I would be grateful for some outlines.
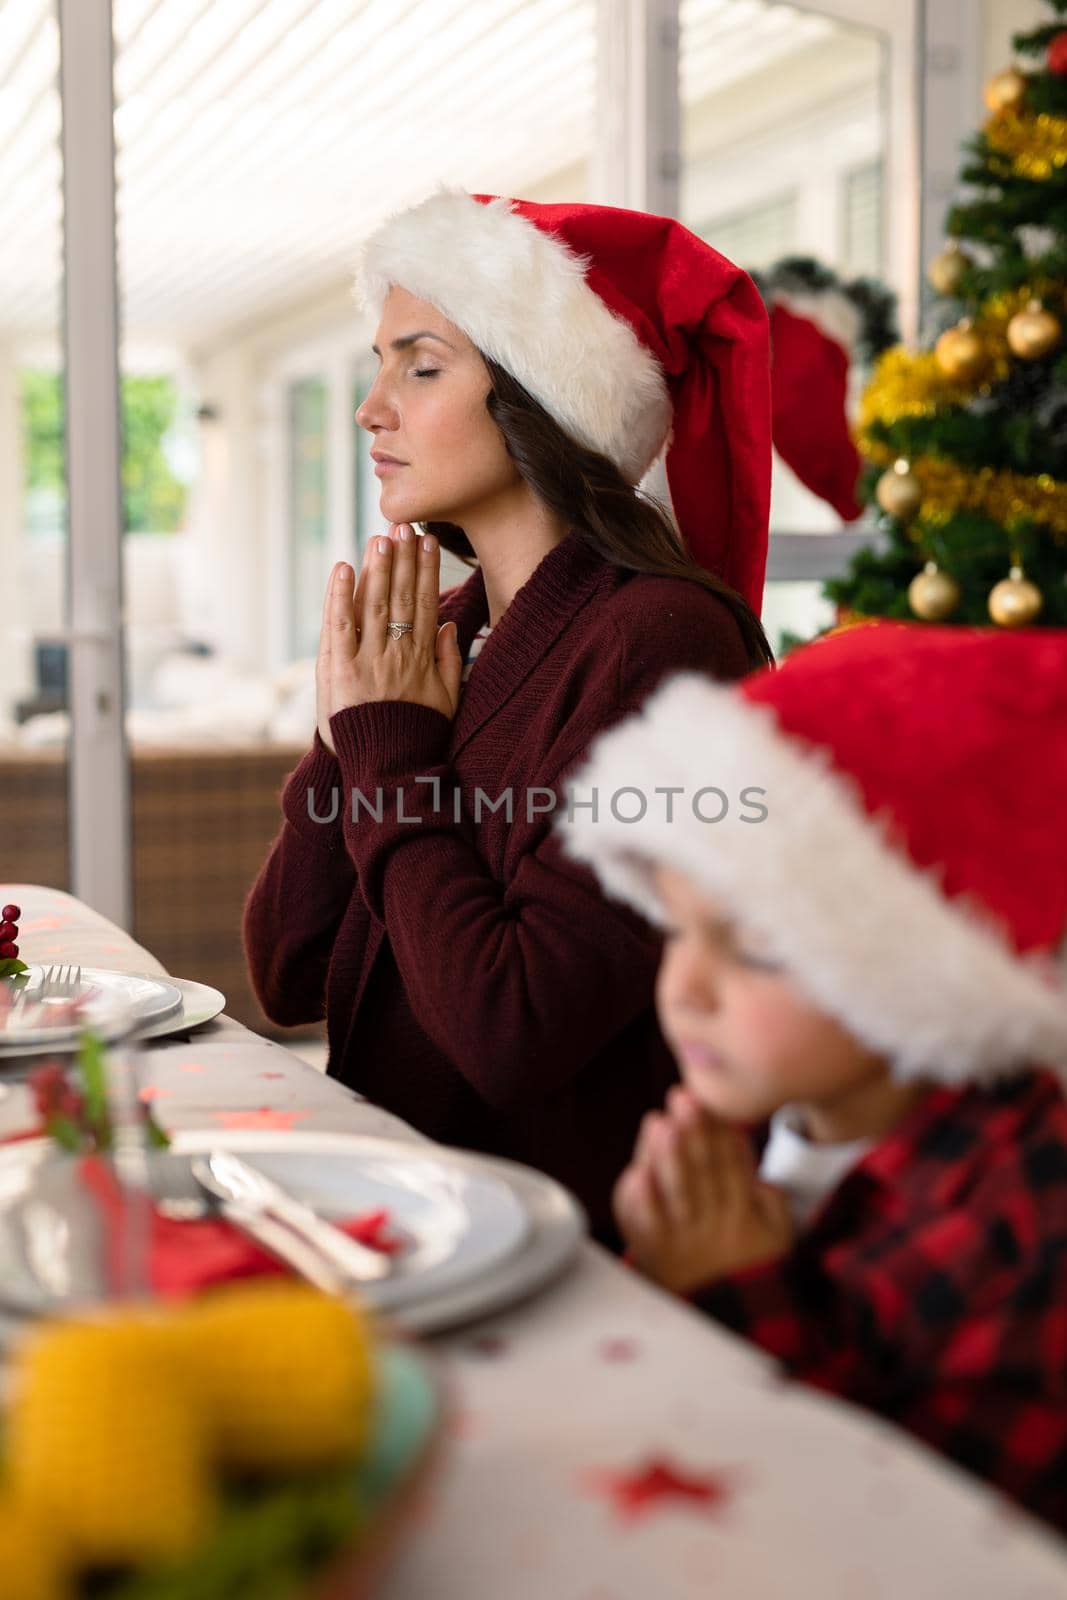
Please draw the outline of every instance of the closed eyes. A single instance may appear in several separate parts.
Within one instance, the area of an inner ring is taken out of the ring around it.
[[[737,936],[728,923],[705,923],[705,930],[711,942],[725,959],[751,970],[773,973],[782,971],[782,965],[765,951]],[[679,927],[661,923],[661,929],[664,939],[669,942],[676,941],[684,937],[684,931]]]

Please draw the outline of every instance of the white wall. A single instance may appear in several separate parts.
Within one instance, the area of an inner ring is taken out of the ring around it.
[[[1012,64],[1011,38],[1014,34],[1031,31],[1054,20],[1052,11],[1039,0],[983,0],[976,0],[976,10],[982,9],[984,77],[988,77]],[[1031,58],[1020,59],[1019,65],[1028,65]]]

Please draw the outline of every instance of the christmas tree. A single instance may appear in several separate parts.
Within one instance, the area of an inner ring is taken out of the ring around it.
[[[844,620],[883,616],[1011,627],[1033,624],[1067,627],[1067,358],[1062,333],[1067,307],[1067,0],[1049,0],[1050,25],[1012,40],[1028,71],[1012,67],[995,75],[984,88],[989,118],[969,147],[960,177],[967,197],[948,214],[946,248],[930,263],[929,347],[915,352],[896,345],[880,357],[861,403],[857,440],[865,463],[860,498],[876,507],[883,539],[854,558],[847,575],[825,586]]]

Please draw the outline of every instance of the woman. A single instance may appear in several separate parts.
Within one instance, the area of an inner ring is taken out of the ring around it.
[[[343,562],[330,575],[317,674],[317,734],[283,791],[284,824],[245,906],[244,939],[253,983],[267,1016],[285,1026],[327,1018],[331,1073],[435,1138],[525,1161],[563,1180],[585,1203],[596,1236],[615,1242],[609,1199],[645,1110],[659,1105],[675,1072],[652,1012],[659,937],[637,914],[605,902],[588,870],[566,860],[550,824],[559,785],[599,732],[638,706],[665,673],[691,668],[733,680],[770,656],[756,616],[765,558],[770,459],[767,318],[748,278],[673,220],[597,206],[549,206],[443,189],[378,229],[360,259],[360,291],[378,321],[374,348],[381,365],[356,420],[372,434],[388,534],[371,540],[358,581]],[[665,511],[635,489],[671,433],[665,465],[681,539]],[[439,596],[439,545],[479,563],[468,582]]]

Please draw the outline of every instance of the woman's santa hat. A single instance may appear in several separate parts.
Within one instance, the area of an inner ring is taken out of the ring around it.
[[[558,819],[566,852],[594,867],[605,890],[662,924],[651,867],[675,867],[764,947],[814,1001],[869,1047],[889,1057],[900,1078],[932,1077],[948,1083],[991,1079],[1031,1063],[1067,1068],[1067,855],[1063,797],[1067,792],[1067,632],[1036,630],[1015,634],[904,623],[873,623],[799,649],[777,672],[760,672],[732,690],[690,673],[661,686],[639,713],[600,737],[569,789],[576,804]],[[663,792],[677,788],[668,822]],[[596,795],[596,815],[582,806]]]
[[[638,484],[666,446],[665,468],[675,519],[691,555],[760,611],[766,559],[771,466],[768,316],[750,277],[673,219],[625,209],[585,204],[543,204],[445,188],[387,221],[365,242],[357,270],[357,291],[366,309],[377,317],[392,284],[433,304],[485,354],[512,374],[574,440],[609,457],[631,484]]]

